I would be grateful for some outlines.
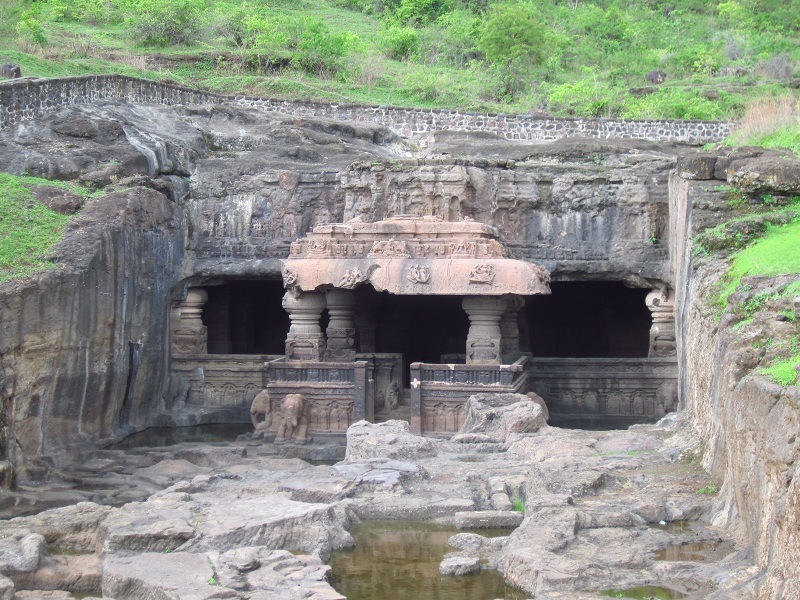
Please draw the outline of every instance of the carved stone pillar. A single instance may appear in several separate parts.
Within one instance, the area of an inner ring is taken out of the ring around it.
[[[173,353],[178,354],[207,354],[207,330],[202,321],[203,307],[208,299],[208,294],[203,288],[195,287],[188,290],[185,299],[179,304],[180,321],[173,329],[172,336]]]
[[[500,325],[500,320],[506,308],[505,298],[493,296],[467,296],[462,300],[462,305],[470,320],[470,327],[467,339],[466,352],[466,364],[501,364],[501,349],[502,337]]]
[[[355,326],[357,331],[356,343],[358,352],[365,353],[374,353],[376,349],[377,313],[378,305],[378,301],[372,289],[367,290],[367,286],[363,286],[355,291],[358,309],[354,317]]]
[[[523,298],[514,294],[506,298],[506,309],[501,318],[500,323],[501,337],[501,358],[503,364],[511,364],[519,358],[521,353],[520,344],[520,330],[518,322],[518,313],[524,306],[525,302]]]
[[[676,345],[674,311],[674,291],[667,287],[651,291],[646,298],[646,304],[652,315],[652,325],[650,330],[649,357],[676,357]]]
[[[334,288],[327,293],[327,306],[329,317],[329,323],[326,331],[327,337],[327,350],[325,354],[326,360],[335,361],[354,361],[356,354],[356,327],[354,321],[354,316],[356,308],[356,299],[354,293],[349,290]]]
[[[319,293],[311,292],[297,294],[292,292],[288,292],[284,295],[282,304],[290,318],[290,327],[286,342],[286,357],[295,360],[304,360],[321,361],[325,346],[324,339],[320,326],[320,316],[326,305],[325,296]]]

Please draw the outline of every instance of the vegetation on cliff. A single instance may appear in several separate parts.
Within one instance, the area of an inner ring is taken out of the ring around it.
[[[30,177],[21,177],[0,173],[0,283],[25,276],[52,267],[53,263],[48,260],[48,254],[54,245],[62,239],[65,225],[70,217],[52,210],[38,201],[30,189],[42,185],[62,187],[84,195],[89,192],[84,189],[68,184]]]
[[[753,349],[764,353],[760,362],[761,372],[779,384],[785,386],[797,384],[800,361],[800,322],[792,305],[793,299],[800,296],[800,197],[792,197],[779,201],[769,195],[753,199],[743,207],[740,199],[734,200],[734,207],[745,212],[699,234],[695,242],[695,254],[700,257],[717,252],[727,253],[727,266],[716,290],[716,302],[722,314],[731,313],[737,322],[735,328],[743,335],[752,338]],[[764,337],[763,321],[774,318],[785,322],[793,332],[780,337]]]
[[[0,8],[0,59],[21,63],[25,75],[43,76],[112,72],[169,80],[216,91],[319,100],[470,109],[514,113],[542,110],[552,114],[602,117],[723,119],[740,116],[748,102],[755,97],[794,94],[798,83],[800,11],[797,0],[732,0],[710,3],[694,0],[634,2],[630,0],[481,0],[153,0],[7,0]]]

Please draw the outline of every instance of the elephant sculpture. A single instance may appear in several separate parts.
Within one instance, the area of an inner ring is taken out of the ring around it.
[[[276,437],[273,443],[280,444],[292,442],[299,444],[305,444],[308,440],[308,402],[302,394],[288,394],[280,401],[280,419]]]
[[[255,397],[251,405],[250,412],[254,430],[253,437],[258,438],[263,437],[272,425],[271,401],[267,390],[261,390]]]

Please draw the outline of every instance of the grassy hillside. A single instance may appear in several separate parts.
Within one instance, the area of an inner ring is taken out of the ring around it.
[[[25,176],[16,176],[0,173],[0,283],[54,267],[47,257],[53,246],[62,239],[64,228],[70,217],[56,212],[45,206],[35,199],[31,189],[43,185],[61,187],[73,193],[85,196],[89,195],[89,191],[78,186],[63,182],[56,182]]]
[[[747,103],[758,97],[796,96],[800,73],[800,0],[733,0],[717,3],[700,0],[510,0],[158,0],[5,0],[0,7],[0,59],[21,63],[25,75],[43,76],[116,72],[171,81],[217,91],[295,98],[522,113],[538,109],[552,114],[608,117],[725,119],[741,115]],[[656,69],[666,74],[663,83],[648,83],[645,76]]]

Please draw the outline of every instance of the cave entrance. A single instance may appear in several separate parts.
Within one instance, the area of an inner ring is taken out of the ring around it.
[[[651,289],[630,288],[618,282],[570,282],[551,282],[551,295],[530,296],[525,311],[530,342],[530,352],[536,357],[579,358],[648,358],[652,317],[645,300]]]
[[[396,295],[376,291],[370,287],[366,287],[359,295],[363,306],[369,307],[368,315],[373,318],[362,319],[366,325],[359,340],[358,348],[360,352],[403,353],[403,384],[406,389],[409,385],[409,364],[416,363],[465,362],[465,343],[469,329],[469,319],[462,306],[463,296],[418,296]],[[369,320],[373,322],[374,334],[369,334]]]
[[[285,347],[286,333],[289,328],[289,318],[281,303],[285,291],[281,280],[234,280],[215,286],[207,286],[208,299],[202,311],[202,320],[207,329],[207,345],[209,354],[283,355]]]

